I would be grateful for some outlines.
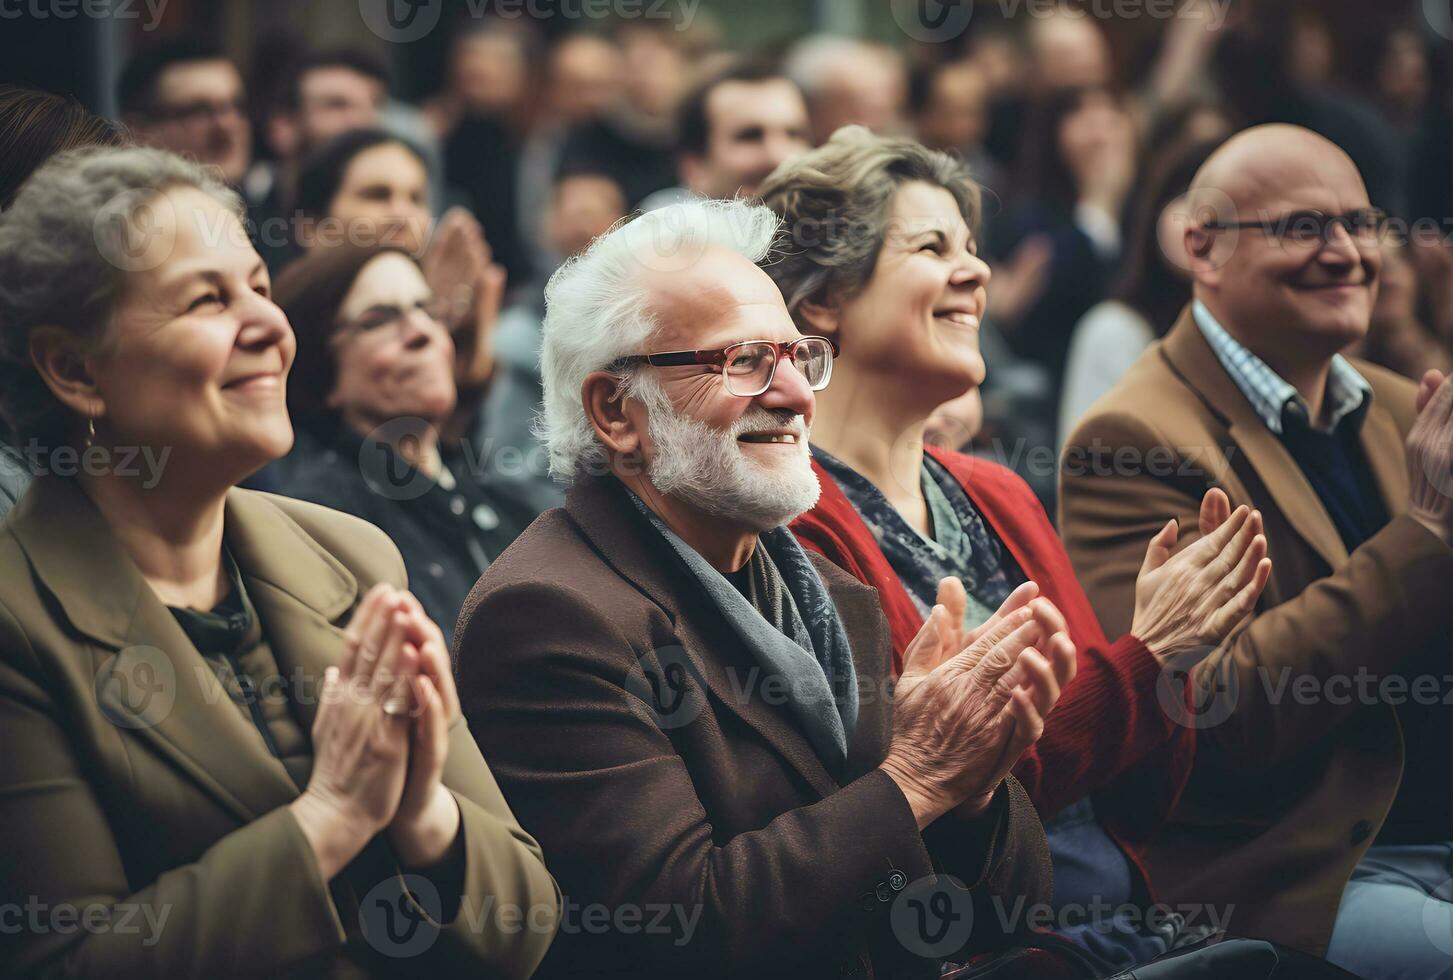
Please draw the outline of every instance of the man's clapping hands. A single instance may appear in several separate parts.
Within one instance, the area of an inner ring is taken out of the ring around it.
[[[963,631],[964,590],[959,580],[950,578],[940,583],[939,602],[905,653],[904,669],[894,693],[895,735],[882,767],[903,791],[921,829],[949,811],[968,818],[981,814],[1020,755],[1039,738],[1062,689],[1076,675],[1075,649],[1066,632],[1063,616],[1032,582],[1018,587],[988,621],[974,631]]]

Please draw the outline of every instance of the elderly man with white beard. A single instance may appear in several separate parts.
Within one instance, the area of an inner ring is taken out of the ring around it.
[[[566,921],[537,977],[937,976],[941,967],[1003,946],[1005,910],[1035,906],[1050,899],[1050,861],[1039,819],[1008,769],[1036,738],[1075,666],[1060,611],[1022,588],[959,650],[946,610],[938,608],[910,647],[897,685],[890,680],[891,640],[873,591],[800,547],[783,525],[813,505],[820,491],[806,452],[816,391],[828,385],[835,351],[827,340],[799,335],[776,287],[755,265],[773,247],[778,221],[767,209],[738,201],[692,201],[651,212],[604,235],[551,279],[543,334],[544,432],[556,476],[571,483],[565,507],[545,513],[493,564],[466,601],[455,642],[463,711],[521,822],[538,838],[566,897]]]

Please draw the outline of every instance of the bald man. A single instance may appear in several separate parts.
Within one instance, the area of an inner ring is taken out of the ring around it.
[[[1194,299],[1172,328],[1086,416],[1069,438],[1061,464],[1060,525],[1074,564],[1108,631],[1129,626],[1142,541],[1174,513],[1194,538],[1200,497],[1213,485],[1262,512],[1274,568],[1256,614],[1220,648],[1162,679],[1163,706],[1199,733],[1196,774],[1172,821],[1149,848],[1150,870],[1164,900],[1210,904],[1230,913],[1230,932],[1266,938],[1324,956],[1367,978],[1453,977],[1452,805],[1443,754],[1451,743],[1448,629],[1453,624],[1452,385],[1432,371],[1421,386],[1338,353],[1365,334],[1376,293],[1386,218],[1373,208],[1357,169],[1339,147],[1300,127],[1262,126],[1235,135],[1208,160],[1192,184],[1192,217],[1182,241]]]

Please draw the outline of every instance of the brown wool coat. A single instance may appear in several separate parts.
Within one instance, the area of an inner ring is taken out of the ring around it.
[[[846,772],[835,778],[824,766],[785,706],[751,684],[752,654],[612,477],[577,482],[564,507],[544,514],[492,565],[466,602],[456,639],[457,670],[467,718],[522,819],[540,839],[566,895],[567,921],[539,975],[543,977],[937,976],[930,962],[907,955],[888,925],[897,889],[942,868],[970,885],[985,910],[974,918],[971,948],[993,948],[999,939],[989,898],[1049,900],[1052,874],[1043,830],[1022,788],[1010,779],[985,817],[971,823],[945,817],[920,834],[902,792],[878,767],[888,748],[892,725],[888,683],[892,647],[875,592],[817,556],[811,556],[846,627],[863,696]],[[673,908],[697,919],[691,932],[570,928],[569,919],[592,907],[605,910]],[[658,725],[640,661],[653,676],[670,676],[668,662],[686,663],[679,706]]]

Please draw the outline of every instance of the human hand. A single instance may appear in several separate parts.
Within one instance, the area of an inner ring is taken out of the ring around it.
[[[402,795],[409,760],[409,655],[405,650],[407,620],[394,588],[382,583],[368,592],[344,634],[344,661],[327,669],[312,730],[313,767],[306,790],[290,805],[315,854],[325,880],[331,879],[393,818]]]
[[[1063,631],[1047,637],[1034,609],[1025,604],[1003,616],[963,651],[946,658],[941,640],[952,629],[947,608],[936,605],[925,628],[906,651],[904,671],[894,694],[895,730],[892,745],[881,767],[902,789],[920,829],[951,810],[966,817],[981,813],[1019,756],[1042,734],[1044,719],[1075,672],[1075,648]]]
[[[922,667],[921,672],[905,673],[898,680],[898,691],[902,692],[905,683],[911,686],[936,667],[966,650],[1000,623],[1009,614],[1030,604],[1039,594],[1039,586],[1032,582],[1025,582],[1012,592],[999,608],[975,630],[967,630],[963,625],[963,615],[969,604],[969,596],[957,576],[949,576],[939,582],[937,601],[927,620],[904,652],[904,664],[917,663]],[[1047,618],[1040,622],[1047,636],[1060,629]],[[1046,605],[1053,609],[1050,599],[1043,599],[1040,608]]]
[[[1131,631],[1161,662],[1202,647],[1207,653],[1252,612],[1272,570],[1260,514],[1243,505],[1227,516],[1230,501],[1221,490],[1212,488],[1203,498],[1200,516],[1201,538],[1178,554],[1171,554],[1178,537],[1178,526],[1174,518],[1151,540],[1136,585],[1136,602]]]
[[[399,593],[406,613],[404,659],[412,668],[411,686],[413,707],[408,774],[397,810],[388,828],[390,841],[403,865],[423,868],[442,859],[457,835],[460,817],[456,800],[441,782],[448,751],[449,729],[460,711],[449,658],[441,631],[410,592]]]
[[[494,367],[493,332],[499,317],[506,281],[505,268],[493,262],[492,253],[479,222],[465,209],[456,207],[449,210],[441,219],[422,263],[426,278],[437,297],[445,301],[445,324],[454,339],[456,348],[456,381],[464,388],[477,388],[489,379]]]
[[[1416,397],[1417,417],[1407,438],[1406,448],[1409,479],[1409,514],[1446,544],[1453,545],[1453,375],[1446,377],[1436,370],[1429,370],[1422,379]]]

